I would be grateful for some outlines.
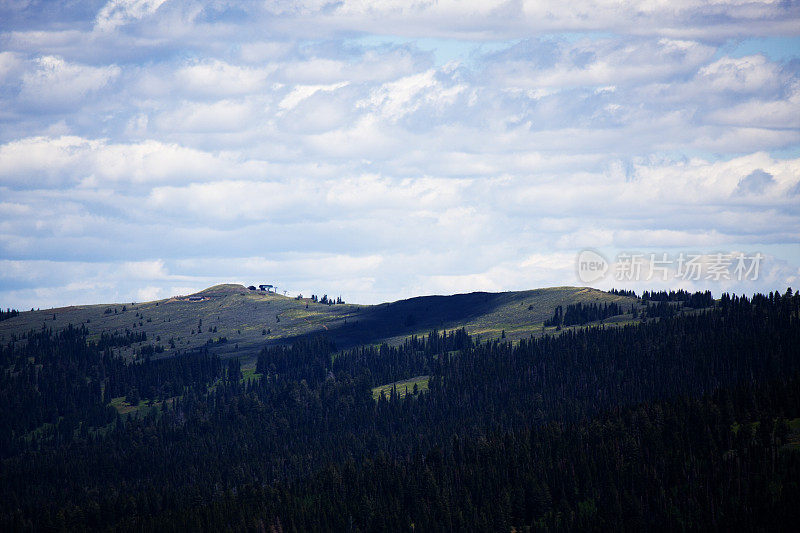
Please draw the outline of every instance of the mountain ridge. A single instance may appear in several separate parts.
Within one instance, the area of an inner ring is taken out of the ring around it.
[[[148,340],[133,342],[126,350],[133,354],[147,344],[164,347],[163,354],[207,347],[224,355],[245,355],[255,353],[268,344],[289,342],[300,337],[317,334],[329,335],[340,346],[401,341],[411,335],[425,334],[432,329],[453,329],[462,327],[477,338],[499,338],[504,335],[513,340],[548,331],[543,324],[556,307],[577,303],[618,303],[626,309],[639,301],[633,298],[608,293],[594,288],[562,286],[519,291],[462,293],[450,295],[427,295],[370,305],[348,303],[331,305],[259,290],[252,291],[239,284],[218,284],[194,293],[146,302],[117,303],[82,305],[21,312],[19,316],[0,322],[0,341],[13,335],[20,337],[29,330],[44,327],[62,329],[70,325],[87,327],[90,340],[105,334],[144,333]]]

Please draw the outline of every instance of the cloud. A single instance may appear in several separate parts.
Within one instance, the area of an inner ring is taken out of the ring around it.
[[[110,32],[129,22],[141,19],[156,12],[159,7],[166,1],[164,0],[110,0],[98,13],[95,24],[95,30],[102,32]]]
[[[432,70],[428,71],[384,84],[378,89],[371,92],[369,98],[357,103],[357,106],[378,111],[384,117],[393,123],[423,107],[435,112],[436,107],[440,109],[454,104],[458,96],[466,87],[462,85],[445,86],[436,79],[436,72]]]
[[[0,103],[0,254],[9,270],[0,285],[0,300],[27,303],[136,299],[267,275],[291,290],[336,293],[363,301],[472,289],[508,289],[574,282],[573,253],[590,245],[610,254],[619,249],[771,249],[776,266],[770,282],[779,283],[798,275],[800,143],[800,77],[795,54],[775,56],[769,47],[797,40],[800,11],[786,2],[570,2],[322,2],[220,2],[116,0],[105,3],[1,4]]]
[[[152,286],[148,286],[137,290],[137,301],[151,301],[163,298],[163,297],[167,296],[166,291],[160,287]],[[170,297],[174,294],[169,294]]]
[[[756,169],[739,181],[733,194],[739,195],[762,194],[769,188],[775,184],[775,181],[772,175],[760,169]]]
[[[91,140],[69,135],[56,138],[38,137],[23,139],[0,145],[0,183],[18,188],[38,188],[44,186],[71,186],[100,187],[118,184],[133,184],[194,181],[212,179],[222,174],[230,176],[246,172],[253,174],[255,166],[240,166],[232,159],[221,154],[213,154],[173,144],[167,144],[151,140],[128,144],[116,144],[101,140]]]
[[[580,41],[576,43],[560,43],[556,46],[549,42],[532,43],[523,42],[497,55],[498,61],[492,63],[488,73],[492,76],[502,76],[506,83],[516,87],[527,88],[573,87],[578,86],[604,87],[646,80],[650,82],[671,78],[677,75],[694,71],[712,57],[714,48],[696,42],[662,38],[654,42],[645,40],[629,42],[612,39]]]
[[[11,52],[0,52],[0,83],[4,83],[8,77],[10,77],[17,73],[22,67],[23,63],[22,59],[15,53]]]
[[[22,79],[19,100],[28,107],[35,107],[38,111],[45,110],[64,112],[65,108],[79,103],[86,98],[110,83],[120,75],[121,69],[115,65],[95,67],[71,63],[54,56],[44,56],[37,58],[34,62],[34,68],[22,75]]]
[[[122,275],[130,278],[146,280],[165,279],[169,278],[163,260],[126,262],[119,266],[120,272]]]
[[[166,110],[155,116],[153,123],[154,127],[161,131],[179,131],[200,133],[236,132],[247,128],[257,114],[256,104],[248,101],[225,99],[209,103],[185,102],[176,109]]]
[[[741,126],[754,126],[764,128],[787,129],[797,130],[800,126],[800,84],[796,84],[791,90],[790,94],[779,99],[769,100],[755,98],[735,104],[728,108],[716,110],[709,114],[709,118],[717,123]]]
[[[782,75],[780,67],[776,64],[769,61],[764,55],[759,54],[737,58],[724,57],[699,69],[696,78],[706,91],[716,92],[727,91],[742,93],[761,93],[765,90],[772,92],[780,88]]]
[[[486,2],[416,2],[411,4],[393,1],[371,2],[351,0],[332,4],[326,2],[270,3],[265,7],[272,15],[291,20],[314,21],[317,32],[350,31],[367,31],[379,34],[396,34],[412,37],[427,36],[473,38],[515,38],[534,32],[592,32],[605,31],[689,38],[714,38],[735,37],[743,33],[769,35],[773,32],[795,34],[792,24],[799,16],[793,7],[782,3],[716,2],[685,1],[680,3],[640,2],[625,5],[611,1],[579,1],[568,4],[536,1],[508,2],[501,0]],[[292,29],[301,32],[306,28],[298,27]]]
[[[349,82],[342,82],[328,85],[298,85],[293,88],[291,92],[282,99],[278,105],[281,109],[288,110],[296,107],[299,103],[320,91],[332,92],[342,87],[346,86]]]
[[[230,64],[219,60],[206,60],[192,63],[179,68],[175,73],[174,81],[186,92],[202,95],[217,96],[224,96],[246,94],[262,89],[267,77],[270,73],[270,69],[244,67]]]

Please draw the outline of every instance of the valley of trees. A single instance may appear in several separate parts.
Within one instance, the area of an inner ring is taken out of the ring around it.
[[[343,531],[399,530],[542,531],[630,529],[681,530],[795,530],[800,511],[800,297],[790,291],[747,298],[727,295],[715,302],[704,295],[677,298],[648,294],[644,317],[627,325],[586,327],[512,342],[478,342],[461,329],[411,338],[397,346],[380,345],[340,350],[325,336],[298,339],[289,346],[266,346],[257,357],[255,373],[244,377],[238,359],[223,360],[202,350],[168,358],[144,357],[134,361],[118,355],[114,338],[89,343],[85,328],[33,331],[0,347],[0,530],[49,529]],[[556,312],[560,325],[581,324],[630,311],[616,305],[591,304]],[[429,376],[428,391],[373,399],[373,387],[423,374]],[[141,407],[123,415],[110,402],[121,397]]]

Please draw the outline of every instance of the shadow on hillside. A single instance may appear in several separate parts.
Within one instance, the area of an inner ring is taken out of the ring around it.
[[[324,335],[334,341],[339,349],[359,345],[377,343],[389,338],[410,335],[414,333],[426,333],[434,329],[440,330],[460,327],[471,320],[490,313],[502,305],[502,301],[507,294],[498,293],[474,292],[474,293],[445,296],[426,296],[382,304],[362,309],[358,316],[346,323],[333,326],[326,331],[309,333],[281,339],[273,344],[287,344],[303,338]]]

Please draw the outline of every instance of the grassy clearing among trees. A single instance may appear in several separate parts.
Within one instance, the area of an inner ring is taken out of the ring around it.
[[[392,389],[395,388],[399,398],[403,398],[408,394],[420,394],[428,391],[430,376],[425,375],[421,376],[416,376],[405,380],[397,381],[392,383],[379,386],[372,389],[373,399],[378,400],[383,394],[387,399],[391,397]]]

